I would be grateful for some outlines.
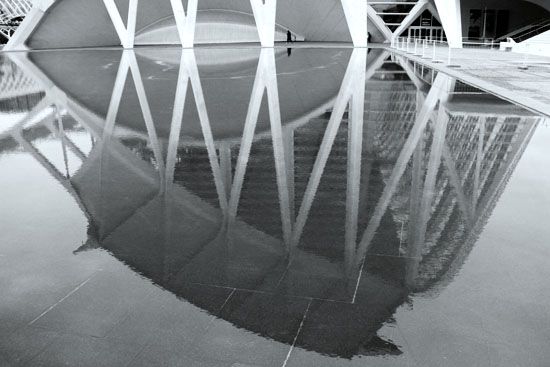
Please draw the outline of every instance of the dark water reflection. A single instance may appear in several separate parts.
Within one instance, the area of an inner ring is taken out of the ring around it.
[[[86,218],[86,237],[69,248],[45,240],[37,229],[8,225],[2,229],[5,242],[0,250],[12,259],[2,284],[10,298],[1,316],[11,328],[4,330],[5,359],[9,362],[25,354],[6,347],[28,327],[58,332],[45,350],[55,350],[70,333],[121,343],[137,350],[121,363],[145,364],[166,359],[166,365],[310,365],[337,365],[369,358],[381,365],[441,365],[437,357],[444,357],[449,365],[463,365],[469,356],[484,366],[492,337],[484,334],[471,347],[471,334],[458,332],[446,350],[427,353],[419,346],[412,349],[394,321],[399,309],[414,309],[415,297],[436,299],[455,279],[478,242],[526,147],[542,118],[462,83],[379,50],[313,49],[276,50],[242,49],[143,49],[135,51],[73,51],[2,55],[0,105],[5,120],[0,133],[0,161],[16,162],[18,170],[45,170],[48,174],[34,183],[53,179],[65,189],[62,196],[44,188],[44,196],[69,197],[81,209],[68,216]],[[47,292],[52,300],[36,310],[17,307],[33,300],[33,292],[14,293],[9,283],[18,279],[17,263],[33,262],[16,250],[22,237],[49,248],[44,273],[59,271],[77,256],[85,281],[70,292]],[[60,238],[72,238],[65,227],[54,220],[48,206],[33,204],[1,207],[0,214],[28,213],[48,223],[48,230]],[[412,332],[433,343],[438,334],[428,331],[431,320],[417,320]],[[56,358],[35,352],[40,363],[53,364],[75,357],[57,351]],[[151,283],[179,298],[176,303],[148,288],[142,297],[136,294]],[[19,166],[17,155],[32,157],[32,162]],[[123,281],[130,273],[140,274],[140,281]],[[15,195],[29,195],[26,184],[20,186]],[[457,320],[440,327],[461,330]],[[92,348],[82,355],[89,357],[102,348]],[[546,280],[538,289],[544,293],[549,289]],[[193,310],[180,311],[181,305],[193,305]],[[109,276],[96,274],[104,266]],[[550,316],[544,310],[535,318]],[[463,356],[454,353],[467,348]]]

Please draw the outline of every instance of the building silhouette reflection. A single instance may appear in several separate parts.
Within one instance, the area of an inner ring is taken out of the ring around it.
[[[414,292],[434,294],[451,281],[475,243],[539,121],[537,116],[470,88],[448,76],[418,66],[380,50],[323,51],[295,49],[291,59],[273,49],[263,49],[217,59],[219,50],[121,51],[73,52],[72,75],[82,75],[81,80],[68,80],[55,65],[62,53],[14,54],[2,64],[36,87],[20,95],[40,95],[39,102],[29,104],[27,117],[0,136],[0,145],[13,150],[7,139],[34,157],[76,199],[89,222],[89,239],[75,253],[103,249],[140,274],[182,298],[215,314],[207,296],[187,283],[253,291],[244,304],[267,317],[278,317],[276,306],[269,303],[266,295],[287,296],[309,301],[311,319],[319,320],[331,337],[304,332],[295,345],[317,352],[349,358],[358,354],[399,354],[399,347],[377,337],[377,331]],[[66,171],[60,170],[32,145],[38,133],[59,141],[64,153]],[[237,326],[288,344],[288,336],[267,331],[261,322],[250,322],[239,312],[222,316]],[[86,132],[94,143],[90,152],[85,152],[67,136],[73,128]],[[18,83],[6,83],[4,73],[1,92],[6,96],[19,89]],[[67,151],[81,161],[77,170],[70,173]]]

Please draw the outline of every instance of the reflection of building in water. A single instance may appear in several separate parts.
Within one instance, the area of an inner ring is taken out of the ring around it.
[[[14,113],[19,112],[26,112],[33,108],[44,96],[44,94],[33,79],[26,75],[14,64],[6,60],[4,56],[0,55],[0,112]]]
[[[0,44],[2,44],[9,40],[30,10],[32,5],[31,0],[3,0],[0,4]]]
[[[263,50],[259,58],[248,96],[240,102],[245,111],[240,125],[222,135],[216,128],[216,105],[210,110],[209,96],[206,78],[200,79],[193,51],[184,51],[178,63],[179,68],[172,116],[165,117],[169,127],[160,127],[140,75],[142,69],[131,52],[123,56],[104,114],[93,113],[85,105],[94,105],[94,92],[71,93],[69,97],[51,83],[43,102],[30,113],[37,115],[40,108],[50,110],[52,119],[36,119],[2,134],[0,138],[13,137],[71,192],[90,221],[89,241],[77,251],[103,248],[135,270],[166,289],[215,314],[206,296],[185,286],[190,283],[256,290],[247,301],[250,307],[261,307],[269,315],[278,313],[261,301],[266,293],[335,301],[311,304],[311,315],[326,320],[333,338],[321,341],[304,335],[296,345],[313,351],[349,357],[359,354],[399,353],[398,347],[377,338],[376,333],[412,292],[433,292],[452,279],[476,241],[537,123],[536,116],[485,95],[465,96],[463,86],[444,75],[424,75],[412,65],[387,61],[387,55],[355,50],[341,73],[337,73],[338,87],[328,90],[319,110],[312,103],[305,112],[296,107],[293,115],[285,111],[287,80],[276,72],[274,50]],[[57,139],[82,162],[77,171],[62,173],[33,147],[32,132],[46,125]],[[125,116],[123,94],[135,94],[145,129],[120,124]],[[266,333],[261,323],[247,323],[240,313],[225,317],[237,326],[286,343],[285,336]],[[64,132],[84,128],[95,142],[90,152],[85,154]],[[46,82],[45,73],[23,58],[18,64],[40,81]],[[290,60],[300,60],[309,51],[297,50],[292,58],[277,59],[277,71],[288,70]],[[327,68],[319,68],[303,79],[324,80]],[[187,128],[189,108],[196,114],[197,130]]]

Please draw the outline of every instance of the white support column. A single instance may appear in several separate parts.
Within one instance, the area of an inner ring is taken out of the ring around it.
[[[462,48],[462,26],[461,13],[460,0],[435,0],[436,5],[442,25],[445,31],[449,46],[453,48]]]
[[[354,46],[355,47],[367,47],[368,34],[367,29],[367,0],[341,0],[350,33]]]
[[[31,35],[42,19],[44,15],[53,4],[55,0],[38,0],[27,15],[15,33],[10,39],[3,49],[5,51],[20,51],[28,49],[25,44],[28,39]]]
[[[195,29],[198,5],[198,0],[188,0],[187,13],[185,11],[183,7],[182,0],[170,0],[172,7],[180,40],[182,47],[187,48],[193,47],[194,43]]]
[[[262,48],[263,47],[274,47],[276,12],[276,8],[277,0],[250,0]]]
[[[134,48],[135,30],[137,18],[138,0],[129,0],[127,25],[125,26],[119,11],[114,0],[103,0],[105,6],[117,33],[123,48],[127,49]]]

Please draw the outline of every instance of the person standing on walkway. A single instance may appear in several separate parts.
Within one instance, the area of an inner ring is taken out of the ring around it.
[[[287,29],[287,43],[291,43],[292,41],[292,34],[289,29],[288,31]]]

